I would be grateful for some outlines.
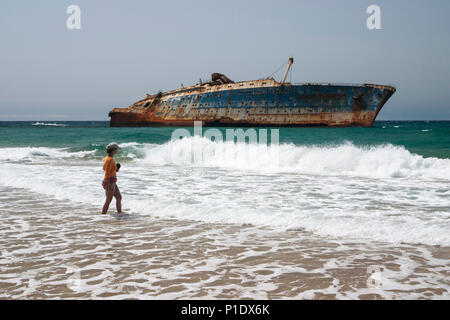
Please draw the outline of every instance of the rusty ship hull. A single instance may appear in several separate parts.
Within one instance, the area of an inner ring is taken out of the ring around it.
[[[369,84],[356,85],[326,84],[314,84],[308,83],[297,85],[278,82],[272,79],[239,82],[235,83],[225,77],[225,81],[214,81],[189,87],[184,87],[171,91],[150,95],[126,108],[115,108],[109,112],[111,127],[162,126],[193,126],[194,121],[201,121],[203,126],[281,126],[372,126],[381,109],[396,90],[393,86]]]

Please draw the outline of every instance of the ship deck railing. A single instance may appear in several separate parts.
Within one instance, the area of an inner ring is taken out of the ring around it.
[[[292,84],[295,85],[309,85],[328,86],[332,85],[335,86],[359,86],[368,85],[372,83],[346,83],[326,82],[305,82],[299,83],[301,82],[296,82]],[[396,85],[391,83],[388,83],[383,86],[387,86],[396,87]]]

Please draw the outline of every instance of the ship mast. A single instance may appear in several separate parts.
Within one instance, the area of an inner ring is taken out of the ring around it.
[[[290,68],[294,61],[293,57],[290,57],[288,63],[285,73],[282,79],[281,84],[285,84],[284,83],[288,75]]]

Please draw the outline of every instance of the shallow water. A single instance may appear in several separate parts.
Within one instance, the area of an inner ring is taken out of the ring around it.
[[[0,298],[108,297],[117,298],[415,298],[448,299],[450,263],[450,122],[377,123],[374,128],[320,128],[280,129],[280,145],[213,142],[196,137],[170,142],[171,128],[107,128],[104,123],[1,123],[0,130],[0,216],[1,221]],[[104,196],[101,186],[103,149],[109,140],[116,140],[123,147],[117,159],[123,166],[118,175],[118,183],[124,198],[125,215],[98,215]]]
[[[159,298],[254,298],[258,299],[303,298],[343,299],[356,298],[366,299],[397,298],[448,298],[449,248],[431,246],[352,241],[329,237],[325,238],[300,230],[277,231],[266,227],[220,223],[210,223],[173,219],[154,218],[131,214],[98,216],[96,208],[68,203],[34,195],[22,189],[1,188],[1,255],[0,298]],[[14,208],[7,208],[11,201],[17,204]]]

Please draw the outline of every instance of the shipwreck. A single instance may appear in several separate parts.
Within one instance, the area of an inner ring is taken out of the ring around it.
[[[111,127],[158,126],[193,126],[195,121],[201,121],[203,126],[280,126],[372,126],[379,112],[396,90],[394,86],[374,84],[325,84],[313,83],[293,84],[286,81],[289,72],[294,60],[291,56],[288,61],[284,74],[280,82],[272,78],[248,81],[235,82],[224,75],[219,73],[213,73],[210,81],[199,83],[195,85],[150,95],[126,108],[114,108],[109,113]]]

